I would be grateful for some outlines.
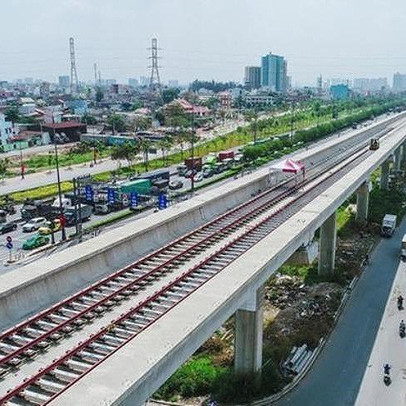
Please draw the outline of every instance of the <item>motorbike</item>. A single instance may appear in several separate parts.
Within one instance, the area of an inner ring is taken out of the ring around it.
[[[397,304],[398,310],[402,310],[403,308],[403,297],[399,296],[397,300]]]
[[[401,338],[404,338],[406,334],[406,328],[404,324],[401,324],[399,327],[399,334]]]
[[[389,375],[384,375],[384,376],[383,380],[385,385],[388,386],[391,384],[391,379]]]

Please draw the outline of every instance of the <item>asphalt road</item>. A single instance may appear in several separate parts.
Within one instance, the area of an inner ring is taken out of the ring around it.
[[[385,239],[381,241],[371,256],[371,264],[362,275],[351,296],[336,326],[323,350],[311,369],[298,386],[275,404],[279,406],[341,406],[354,405],[376,336],[398,266],[401,241],[402,237],[406,231],[406,221],[404,221],[391,239]],[[382,381],[379,387],[384,387]]]
[[[0,195],[7,194],[16,191],[20,191],[29,189],[44,185],[56,183],[57,181],[56,170],[50,171],[43,171],[36,173],[26,175],[23,180],[19,177],[7,178],[0,182]],[[60,167],[60,175],[61,181],[71,180],[74,177],[92,175],[117,169],[119,162],[111,160],[110,158],[105,158],[91,168],[90,163],[86,163],[69,167]],[[237,125],[248,125],[240,121],[230,121],[223,125],[216,128],[213,132],[208,132],[201,135],[205,139],[210,139],[217,136],[231,132],[239,126]],[[161,151],[157,151],[157,154],[150,154],[152,159],[157,158],[161,156]],[[129,164],[125,161],[120,162],[121,167],[127,166]],[[45,147],[35,147],[39,149],[44,148],[50,149],[49,145]],[[174,152],[177,150],[175,147]]]
[[[400,262],[392,288],[373,348],[362,382],[355,406],[406,405],[406,388],[405,384],[406,360],[405,342],[406,338],[401,338],[399,334],[399,327],[401,320],[406,320],[406,309],[398,310],[397,305],[397,298],[400,294],[406,298],[406,262]],[[383,385],[383,365],[387,363],[391,365],[391,369],[390,374],[392,381],[391,385],[387,387]]]

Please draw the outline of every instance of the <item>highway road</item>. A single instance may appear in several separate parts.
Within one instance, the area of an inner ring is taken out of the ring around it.
[[[405,379],[406,363],[405,338],[402,339],[398,334],[400,321],[406,319],[406,311],[404,307],[400,312],[397,307],[397,298],[400,294],[406,298],[406,263],[400,262],[392,288],[373,348],[362,382],[359,394],[355,406],[406,405],[406,392]],[[388,387],[383,386],[383,365],[387,363],[391,365],[390,375],[393,383]]]
[[[406,222],[404,220],[391,239],[385,239],[381,241],[371,256],[371,264],[362,275],[351,296],[334,330],[322,352],[309,372],[293,391],[274,404],[280,406],[345,406],[354,405],[364,373],[369,364],[368,361],[397,270],[399,262],[399,250],[402,237],[406,231]],[[378,380],[376,391],[385,390],[382,380]],[[381,403],[378,405],[398,405],[398,403]],[[382,366],[378,365],[380,371]]]
[[[44,185],[55,183],[57,182],[56,173],[55,169],[50,171],[43,171],[36,173],[26,175],[23,180],[19,176],[11,178],[7,178],[0,182],[0,195],[7,194],[16,191],[20,191],[29,189]],[[70,180],[74,177],[90,175],[116,170],[119,164],[122,168],[128,165],[128,161],[114,161],[109,158],[105,158],[91,168],[90,163],[79,164],[68,167],[60,167],[60,176],[62,181]],[[238,121],[232,121],[218,127],[212,132],[205,133],[203,138],[208,139],[228,133],[234,130],[240,125],[244,125],[244,122]],[[157,154],[151,154],[150,159],[161,157],[161,151],[157,151]],[[36,147],[39,151],[46,147]],[[46,148],[47,151],[51,146],[47,145]],[[174,153],[179,149],[175,148]],[[63,148],[63,146],[58,146],[58,148]],[[33,147],[30,151],[32,154]]]

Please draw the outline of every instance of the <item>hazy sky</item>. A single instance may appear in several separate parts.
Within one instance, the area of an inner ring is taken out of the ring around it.
[[[10,80],[28,77],[56,80],[58,75],[69,74],[69,36],[75,37],[77,66],[79,79],[86,80],[93,78],[93,63],[98,62],[103,78],[116,78],[123,82],[129,77],[148,76],[148,58],[151,38],[156,36],[161,49],[162,80],[175,79],[185,82],[195,79],[242,80],[244,66],[260,63],[260,56],[270,51],[287,57],[289,74],[293,76],[293,83],[313,84],[317,75],[322,73],[324,77],[372,77],[387,76],[391,83],[394,71],[406,72],[406,0],[1,0],[0,49],[0,79]]]

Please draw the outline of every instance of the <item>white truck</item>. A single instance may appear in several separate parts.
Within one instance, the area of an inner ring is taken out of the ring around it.
[[[382,221],[381,231],[381,235],[384,237],[392,237],[396,227],[397,216],[395,215],[389,214],[385,214],[385,215]]]
[[[402,260],[406,260],[406,234],[405,234],[402,239],[401,246],[401,255],[400,255]]]

